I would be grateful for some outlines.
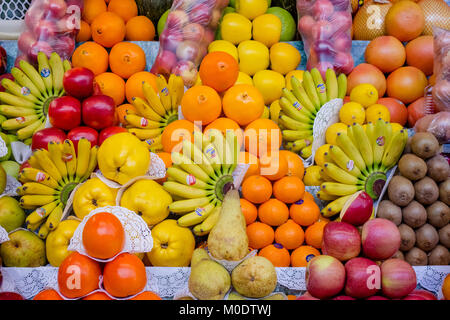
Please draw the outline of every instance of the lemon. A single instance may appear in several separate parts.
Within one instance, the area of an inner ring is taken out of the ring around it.
[[[255,73],[253,77],[253,81],[254,85],[260,92],[263,96],[265,105],[270,105],[273,101],[277,100],[281,97],[282,93],[282,89],[285,88],[285,78],[280,73],[270,70],[262,70]]]
[[[384,120],[385,121],[390,122],[390,114],[388,109],[386,106],[379,104],[374,104],[372,105],[366,109],[366,118],[367,122],[371,122],[374,123],[380,118]]]
[[[274,44],[279,42],[281,35],[282,24],[280,19],[276,15],[270,14],[264,14],[259,16],[252,21],[252,29],[253,39],[261,42],[269,48]]]
[[[269,49],[265,45],[258,41],[252,40],[242,41],[238,46],[239,62],[239,70],[249,75],[249,76],[253,76],[256,72],[268,69],[270,63],[269,60]]]
[[[334,124],[333,124],[327,128],[325,135],[325,139],[327,144],[330,144],[335,145],[336,143],[336,138],[338,133],[343,132],[347,132],[347,125],[343,123],[339,122]]]
[[[376,103],[378,99],[378,92],[376,88],[371,84],[365,83],[356,86],[351,90],[350,95],[350,101],[357,102],[361,104],[362,106],[366,108]]]
[[[363,124],[365,120],[365,111],[364,107],[360,104],[356,102],[349,102],[345,104],[344,104],[340,110],[339,113],[339,117],[341,122],[348,125],[352,125],[354,123]]]
[[[246,40],[250,40],[252,36],[252,22],[244,16],[240,14],[236,13],[227,13],[224,17],[220,25],[221,31],[221,36],[223,40],[229,41],[233,44],[236,45]]]
[[[238,13],[251,20],[252,20],[261,15],[265,13],[269,7],[269,4],[267,0],[236,0],[235,4],[235,8]]]
[[[292,77],[294,77],[298,79],[301,83],[303,81],[303,77],[304,71],[302,70],[295,70],[288,72],[285,77],[286,81],[286,88],[290,90],[292,89],[291,80]]]
[[[225,40],[216,40],[212,42],[211,42],[208,47],[208,53],[218,51],[226,52],[232,56],[238,61],[238,51],[235,45],[229,41]]]
[[[246,84],[253,85],[253,81],[251,77],[250,76],[243,72],[239,72],[238,77],[235,83],[235,85],[240,84]]]
[[[296,70],[297,66],[301,63],[301,56],[299,51],[292,45],[287,43],[280,42],[273,45],[270,49],[270,59],[271,69],[285,75],[291,71]]]
[[[392,128],[392,133],[394,133],[402,130],[403,128],[404,130],[404,127],[398,123],[390,123]]]
[[[326,161],[325,160],[325,153],[329,152],[330,144],[325,144],[321,146],[316,150],[314,158],[316,164],[319,166],[323,167]]]
[[[306,168],[303,180],[305,186],[320,186],[324,181],[321,176],[320,172],[322,167],[315,165]]]

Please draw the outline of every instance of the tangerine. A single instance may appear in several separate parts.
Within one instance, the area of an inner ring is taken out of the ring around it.
[[[279,150],[282,142],[282,136],[281,131],[278,125],[273,121],[269,119],[260,118],[253,121],[247,125],[244,131],[245,147],[246,151],[251,153],[260,157],[270,151],[275,150]]]
[[[305,186],[303,182],[299,177],[295,176],[285,176],[273,184],[273,193],[276,198],[281,201],[285,203],[293,203],[303,198],[305,190]]]
[[[104,47],[109,48],[113,47],[116,44],[124,40],[126,33],[126,28],[124,20],[120,16],[113,12],[104,12],[95,17],[91,25],[92,35],[92,39],[96,42]]]
[[[242,151],[239,156],[239,160],[238,160],[240,164],[248,164],[249,166],[244,177],[244,180],[253,175],[260,175],[259,159],[254,155],[244,151]]]
[[[323,236],[323,232],[324,228],[328,222],[324,220],[320,220],[315,222],[311,225],[305,230],[305,243],[317,249],[321,249],[322,245]]]
[[[113,299],[109,297],[106,293],[99,291],[97,291],[81,299],[84,300],[113,300]]]
[[[125,22],[129,21],[129,20],[138,15],[138,8],[135,0],[110,0],[107,9],[109,12],[113,12],[120,16]],[[141,28],[141,32],[146,30],[142,29]]]
[[[277,149],[276,152],[270,152],[264,155],[265,156],[260,156],[260,161],[261,175],[267,178],[272,181],[278,180],[287,175],[288,171],[288,164],[284,154],[280,154]]]
[[[290,265],[290,255],[288,250],[282,245],[278,243],[274,243],[276,244],[271,244],[263,248],[258,252],[258,256],[261,256],[267,258],[274,266],[275,267],[289,267]]]
[[[96,76],[94,79],[94,83],[98,84],[101,92],[105,95],[110,96],[114,101],[116,106],[117,106],[123,103],[125,98],[125,81],[119,76],[114,73],[110,72],[106,72]]]
[[[149,291],[145,291],[141,293],[130,299],[131,300],[162,300],[162,298],[157,294],[153,292]]]
[[[227,130],[233,130],[236,135],[237,135],[238,143],[241,147],[243,140],[243,131],[240,127],[234,120],[224,117],[219,117],[210,123],[204,128],[203,132],[207,137],[208,135],[208,130],[212,129],[216,129],[221,131],[222,132],[225,137],[226,135]]]
[[[127,121],[126,123],[125,116],[128,114],[136,114],[137,112],[136,108],[133,105],[129,104],[124,104],[117,107],[116,108],[116,113],[117,117],[122,125],[127,125],[128,123]]]
[[[247,225],[251,224],[251,223],[255,222],[255,221],[257,217],[258,211],[255,205],[249,201],[245,199],[241,198],[243,199],[240,199],[240,204],[242,212],[245,218],[246,224]]]
[[[89,24],[86,21],[82,20],[81,19],[80,25],[80,29],[76,37],[76,42],[85,42],[91,40],[92,34],[91,28]]]
[[[88,23],[89,24],[91,24],[95,18],[96,17],[100,14],[107,11],[107,6],[104,0],[84,0],[84,3],[82,13],[82,19]]]
[[[72,56],[72,67],[84,67],[89,69],[96,75],[106,72],[109,64],[108,60],[109,58],[108,53],[105,48],[93,41],[89,41],[82,44],[76,48]]]
[[[242,184],[242,193],[244,198],[251,202],[255,204],[259,204],[265,202],[269,200],[272,194],[272,185],[270,181],[266,178],[260,175],[254,175],[245,179]]]
[[[447,274],[447,275],[444,280],[442,284],[442,292],[445,300],[450,300],[450,274]]]
[[[145,16],[137,16],[128,20],[126,24],[126,35],[125,39],[129,41],[153,41],[155,36],[155,29],[154,25],[150,19]]]
[[[290,208],[290,217],[298,224],[302,226],[309,226],[319,220],[320,216],[320,210],[318,206],[314,201],[304,199],[292,204]]]
[[[294,267],[306,267],[309,261],[316,256],[320,256],[320,252],[315,248],[314,247],[305,245],[306,246],[301,246],[294,250],[291,254],[291,266]]]
[[[218,92],[223,92],[233,86],[238,78],[239,72],[239,65],[235,58],[228,53],[221,51],[215,51],[207,54],[203,59],[200,65],[199,72],[200,77],[203,84],[211,87]]]
[[[286,204],[277,199],[272,198],[265,202],[261,204],[258,208],[258,217],[260,221],[267,224],[271,226],[280,226],[288,220],[289,216],[289,209]]]
[[[146,58],[144,50],[138,45],[134,43],[126,42],[119,42],[113,46],[110,52],[109,58],[110,70],[125,79],[129,78],[134,74],[138,72],[144,71],[146,64]]]
[[[289,250],[295,249],[302,245],[304,241],[304,232],[302,228],[296,223],[292,219],[288,219],[286,222],[276,228],[275,233],[275,242],[279,243]]]
[[[280,150],[279,152],[283,158],[284,157],[287,160],[288,164],[288,169],[287,176],[296,176],[301,179],[303,179],[305,168],[304,170],[304,165],[302,160],[300,156],[297,154],[291,151],[287,150]]]
[[[181,152],[182,148],[182,141],[185,139],[189,139],[193,142],[193,134],[194,130],[198,129],[193,123],[189,121],[184,119],[179,119],[181,120],[176,120],[166,126],[161,136],[161,142],[163,146],[163,151],[170,153],[173,151]]]
[[[264,102],[262,94],[252,85],[246,84],[239,84],[233,86],[224,93],[223,100],[223,111],[226,116],[236,122],[241,126],[244,126],[261,117],[264,111]]]
[[[247,226],[246,232],[248,237],[249,243],[249,247],[255,249],[260,249],[269,245],[274,242],[274,231],[272,227],[264,223],[257,221]]]
[[[194,86],[188,89],[183,96],[181,102],[181,108],[184,118],[192,122],[200,121],[202,125],[208,125],[219,117],[222,111],[222,105],[220,97],[214,89],[208,86],[201,85],[199,86]]]
[[[150,84],[157,93],[158,89],[156,82],[156,76],[152,73],[145,71],[141,71],[131,75],[126,82],[125,89],[125,93],[128,103],[132,103],[134,97],[138,97],[145,100],[145,96],[142,87],[144,81]]]

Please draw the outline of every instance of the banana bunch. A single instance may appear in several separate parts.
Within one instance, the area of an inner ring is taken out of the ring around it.
[[[16,191],[20,197],[19,204],[23,209],[35,210],[27,216],[26,221],[27,228],[32,231],[37,231],[40,238],[45,239],[50,231],[56,229],[62,217],[63,211],[69,198],[71,193],[78,184],[89,178],[91,174],[95,169],[97,165],[97,154],[98,146],[91,147],[89,140],[83,138],[78,141],[77,153],[72,140],[66,139],[62,144],[53,142],[48,143],[48,151],[44,149],[39,149],[34,152],[28,161],[31,167],[23,168],[19,175],[18,179],[22,184]]]
[[[172,152],[173,166],[167,169],[168,180],[163,185],[164,189],[172,195],[175,201],[169,205],[169,211],[181,216],[177,221],[180,226],[187,227],[193,227],[194,234],[199,236],[208,234],[218,220],[223,199],[227,191],[233,186],[233,173],[237,165],[240,148],[236,134],[231,130],[227,131],[225,137],[220,130],[210,129],[207,136],[198,131],[194,131],[194,142],[184,139],[182,153]]]
[[[347,79],[345,74],[340,74],[337,78],[333,69],[326,70],[326,79],[324,81],[318,69],[314,68],[309,71],[304,71],[302,83],[296,77],[291,77],[291,81],[292,91],[284,87],[282,96],[277,103],[271,105],[270,118],[280,126],[284,144],[284,148],[297,153],[305,159],[311,156],[311,152],[313,136],[313,127],[316,114],[325,103],[336,98],[344,99],[347,88]]]
[[[162,150],[161,137],[162,133],[167,125],[178,119],[178,107],[184,94],[184,86],[183,79],[179,76],[171,74],[168,81],[162,75],[158,75],[156,81],[158,92],[155,92],[154,88],[147,82],[143,82],[142,87],[145,99],[138,97],[134,97],[132,103],[137,110],[138,114],[129,113],[125,116],[126,126],[129,132],[133,134],[141,140],[146,142],[148,148],[152,151],[158,151]]]
[[[329,152],[325,152],[325,162],[321,170],[321,176],[326,181],[321,184],[321,189],[318,193],[319,198],[326,201],[330,201],[321,213],[326,217],[330,217],[339,213],[347,200],[351,195],[360,190],[367,192],[374,200],[378,199],[386,182],[387,171],[395,166],[400,157],[407,142],[408,134],[406,129],[394,132],[390,123],[379,118],[375,123],[369,122],[365,127],[359,124],[349,126],[346,133],[338,133],[336,140],[336,145],[330,145]]]
[[[48,59],[45,53],[39,51],[38,56],[38,69],[27,62],[23,60],[19,61],[20,68],[13,67],[11,71],[15,81],[8,79],[4,79],[0,82],[6,91],[0,93],[0,113],[9,119],[2,123],[2,129],[11,133],[17,134],[18,139],[31,144],[31,138],[34,133],[44,128],[49,105],[57,97],[64,95],[63,80],[64,73],[72,67],[68,60],[63,61],[57,53],[53,52]]]

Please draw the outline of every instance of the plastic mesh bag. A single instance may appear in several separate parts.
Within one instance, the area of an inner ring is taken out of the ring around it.
[[[160,37],[160,48],[158,54],[151,70],[152,73],[168,76],[172,73],[182,77],[186,86],[190,87],[196,82],[198,67],[202,59],[206,55],[208,44],[214,40],[216,30],[224,8],[228,5],[229,0],[175,0],[168,15],[165,28]]]
[[[417,121],[414,128],[416,132],[429,132],[433,134],[438,140],[442,144],[450,142],[450,112],[443,111],[435,114],[425,116]]]
[[[51,52],[56,52],[60,55],[62,59],[69,59],[71,56],[75,47],[75,38],[80,28],[81,12],[84,0],[33,0],[24,18],[25,24],[25,28],[18,40],[18,54],[16,60],[16,66],[19,60],[25,60],[33,64],[37,63],[37,54],[40,50],[50,56]]]
[[[436,79],[436,84],[433,86],[432,93],[433,98],[437,111],[450,111],[450,31],[436,27],[433,29],[434,41],[434,62],[433,66]]]
[[[354,62],[351,53],[351,44],[352,8],[349,0],[297,0],[298,24],[298,30],[304,43],[304,47],[307,58],[307,69],[310,70],[315,67],[320,71],[324,78],[327,68],[333,68],[336,73],[342,73],[349,74],[353,68]]]
[[[32,0],[23,0],[19,1],[15,0],[2,0],[4,1],[0,1],[0,19],[3,20],[23,20],[24,16],[30,5],[31,1]]]

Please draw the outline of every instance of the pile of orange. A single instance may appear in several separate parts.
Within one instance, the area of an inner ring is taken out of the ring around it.
[[[252,172],[248,172],[242,184],[242,193],[241,206],[247,225],[247,232],[250,248],[259,250],[258,255],[266,257],[277,267],[305,267],[311,258],[320,254],[323,233],[323,229],[327,221],[321,217],[319,208],[311,194],[305,191],[305,187],[302,180],[304,173],[303,162],[297,154],[285,150],[281,150],[270,156],[272,166],[278,166],[274,173],[264,174],[265,167],[253,164]]]

